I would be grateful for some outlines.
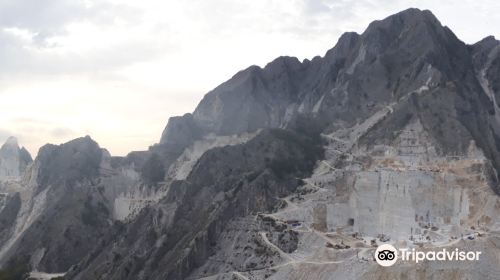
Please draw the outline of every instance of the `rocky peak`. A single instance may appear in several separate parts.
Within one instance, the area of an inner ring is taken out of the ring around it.
[[[474,64],[476,70],[481,71],[489,62],[493,61],[495,55],[497,55],[500,44],[500,41],[496,40],[495,36],[489,36],[470,46],[469,47],[470,51],[471,51]]]
[[[397,13],[392,15],[386,18],[381,20],[377,20],[370,23],[365,33],[369,33],[374,29],[380,28],[381,29],[402,30],[413,27],[421,23],[424,23],[432,25],[437,25],[441,26],[441,24],[437,18],[428,10],[421,10],[417,8],[410,8]]]
[[[24,147],[20,149],[17,138],[10,136],[6,141],[0,148],[0,180],[11,179],[19,179],[22,175],[26,168],[32,161],[31,155],[29,153]]]
[[[404,39],[405,36],[415,36],[433,41],[436,39],[436,35],[444,36],[445,29],[438,20],[430,11],[426,10],[422,11],[418,9],[412,8],[390,16],[382,20],[375,21],[370,24],[367,29],[363,32],[362,37],[366,40],[378,41],[380,43],[392,43],[393,40],[399,40]]]
[[[386,102],[392,102],[408,92],[417,89],[426,84],[431,75],[433,84],[448,80],[463,79],[464,76],[471,79],[469,53],[467,46],[456,37],[448,28],[443,26],[429,10],[409,9],[384,19],[374,22],[360,35],[353,32],[346,33],[340,37],[336,46],[327,52],[325,56],[302,62],[293,57],[279,57],[264,67],[252,66],[239,72],[230,79],[207,94],[201,101],[192,115],[172,118],[163,134],[161,143],[178,142],[175,130],[180,129],[181,140],[193,134],[215,133],[219,135],[235,134],[268,127],[284,127],[298,114],[318,114],[328,119],[341,117],[347,121],[354,121],[349,112],[356,110],[366,111],[354,115],[372,114],[371,109]]]
[[[325,56],[327,59],[333,56],[345,56],[349,54],[357,45],[360,39],[360,35],[358,33],[354,32],[344,32],[338,40],[334,48],[328,50]],[[320,57],[316,57],[319,58],[320,60]]]
[[[99,175],[99,168],[102,157],[102,151],[96,142],[88,136],[84,137],[78,138],[64,144],[58,145],[47,144],[41,148],[35,161],[39,163],[40,168],[37,180],[41,188],[51,185],[64,185],[69,186],[81,180],[91,180]]]
[[[491,35],[484,38],[478,42],[473,45],[474,46],[480,46],[490,48],[495,46],[499,44],[500,44],[500,40],[499,42],[494,36]]]
[[[270,75],[277,74],[281,74],[282,72],[291,71],[296,71],[300,69],[302,65],[300,61],[295,57],[285,56],[281,56],[269,63],[265,66],[264,70],[268,71]]]
[[[10,153],[14,153],[18,151],[20,149],[19,146],[17,138],[10,136],[6,141],[1,147],[0,150],[0,154],[4,156],[5,156]]]
[[[362,36],[363,38],[361,44],[365,47],[366,57],[390,56],[395,53],[404,52],[407,57],[398,58],[399,63],[405,63],[416,60],[428,62],[446,73],[452,73],[455,67],[451,61],[459,57],[467,57],[467,50],[465,44],[456,37],[451,30],[441,24],[437,18],[428,10],[422,10],[411,8],[386,18],[382,20],[371,23]],[[461,70],[466,67],[460,67]]]
[[[170,118],[166,127],[162,135],[160,140],[160,144],[169,145],[181,145],[179,146],[189,145],[193,140],[197,138],[197,128],[195,123],[194,123],[192,114],[189,113],[182,116],[172,117]]]
[[[6,141],[4,145],[5,146],[14,146],[18,147],[18,139],[16,137],[12,136],[10,136]]]

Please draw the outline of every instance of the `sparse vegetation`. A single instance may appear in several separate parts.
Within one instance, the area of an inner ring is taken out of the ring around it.
[[[141,173],[142,178],[145,183],[149,185],[153,185],[159,182],[164,180],[165,174],[165,168],[163,163],[160,158],[157,154],[152,154],[150,158],[146,161],[142,168]]]
[[[0,270],[0,280],[22,280],[26,279],[30,270],[30,268],[28,264],[27,263],[29,262],[19,259],[12,259],[6,266],[3,270]]]

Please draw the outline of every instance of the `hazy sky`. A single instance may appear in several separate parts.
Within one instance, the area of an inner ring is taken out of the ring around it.
[[[453,1],[343,0],[145,0],[0,0],[0,143],[12,134],[35,155],[39,147],[46,143],[58,144],[88,134],[114,155],[123,155],[133,150],[143,150],[158,140],[169,117],[192,111],[204,94],[242,69],[254,64],[262,66],[276,57],[282,55],[296,56],[301,59],[322,55],[335,44],[339,36],[346,31],[362,32],[370,22],[410,7],[429,9],[465,42],[472,43],[488,35],[500,36],[500,2],[472,0]]]

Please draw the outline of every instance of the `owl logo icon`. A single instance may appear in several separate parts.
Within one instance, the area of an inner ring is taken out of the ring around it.
[[[387,267],[391,266],[395,264],[397,260],[397,249],[391,245],[389,244],[383,244],[378,247],[375,252],[374,256],[377,263],[382,266]]]

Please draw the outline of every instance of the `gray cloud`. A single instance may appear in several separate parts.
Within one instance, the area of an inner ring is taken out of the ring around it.
[[[38,43],[43,43],[47,38],[66,33],[66,27],[69,23],[87,20],[106,22],[110,23],[114,17],[124,15],[129,16],[133,14],[127,6],[112,4],[102,1],[62,0],[0,0],[0,26],[4,28],[17,28],[27,30],[35,34],[34,41]]]
[[[325,4],[324,1],[318,0],[313,0],[309,1],[305,1],[305,12],[311,14],[325,13],[331,11],[330,7]]]
[[[65,138],[67,137],[76,135],[76,134],[72,129],[64,127],[58,127],[51,130],[50,135],[55,138]]]
[[[137,38],[131,38],[122,44],[111,46],[101,46],[97,40],[94,48],[82,52],[69,49],[62,51],[54,51],[53,48],[60,47],[49,40],[55,37],[64,37],[70,35],[67,28],[73,23],[88,22],[103,28],[111,28],[119,21],[122,28],[135,25],[141,18],[141,11],[125,5],[112,4],[103,0],[99,1],[67,0],[0,0],[0,62],[0,72],[2,80],[9,81],[12,76],[41,75],[65,75],[86,72],[94,75],[118,68],[139,61],[149,60],[153,58],[167,47],[150,41],[142,41]],[[30,38],[21,36],[15,31],[26,33]],[[78,37],[78,33],[72,35]]]
[[[142,42],[131,39],[127,44],[102,48],[84,53],[73,52],[61,53],[46,52],[32,49],[26,47],[25,43],[15,36],[6,32],[0,30],[0,65],[0,74],[2,74],[2,79],[17,75],[65,75],[79,73],[85,73],[98,74],[137,62],[151,59],[167,50],[168,46],[152,44],[151,42]]]
[[[143,17],[143,12],[148,10],[147,3],[133,7],[111,3],[105,0],[0,0],[0,79],[9,80],[12,75],[54,75],[80,73],[88,73],[101,75],[112,70],[138,62],[149,61],[164,54],[177,45],[176,38],[169,39],[170,32],[178,35],[191,30],[184,31],[182,25],[171,31],[168,17],[153,23],[158,27],[144,30],[149,33],[145,39],[132,36],[126,42],[111,46],[103,46],[96,40],[95,49],[82,52],[69,50],[63,53],[52,52],[50,38],[68,35],[67,26],[77,22],[90,22],[104,28],[117,25],[120,30],[139,25],[150,19]],[[395,0],[381,1],[377,0],[297,0],[288,2],[271,1],[268,8],[256,8],[250,2],[221,0],[215,1],[194,1],[183,5],[179,12],[185,16],[187,26],[193,18],[193,24],[200,24],[213,37],[223,40],[234,34],[255,34],[270,33],[282,36],[293,36],[311,41],[331,40],[331,48],[336,38],[346,31],[362,31],[371,20],[384,17],[418,2]],[[9,27],[28,31],[33,37],[29,40],[23,39],[8,31]],[[431,1],[425,0],[418,3],[424,6]]]
[[[63,31],[66,23],[81,19],[88,15],[91,11],[85,5],[83,1],[49,0],[18,0],[14,1],[6,0],[0,1],[0,26],[8,28],[15,28],[26,29],[38,34],[43,37],[50,36]]]
[[[21,39],[15,36],[4,31],[0,30],[0,61],[2,61],[0,69],[6,69],[10,71],[16,71],[26,66],[25,63],[31,59],[29,54],[22,48],[23,44]]]
[[[11,132],[3,129],[0,129],[0,146],[4,144],[3,143],[7,140],[7,138],[13,135]]]

